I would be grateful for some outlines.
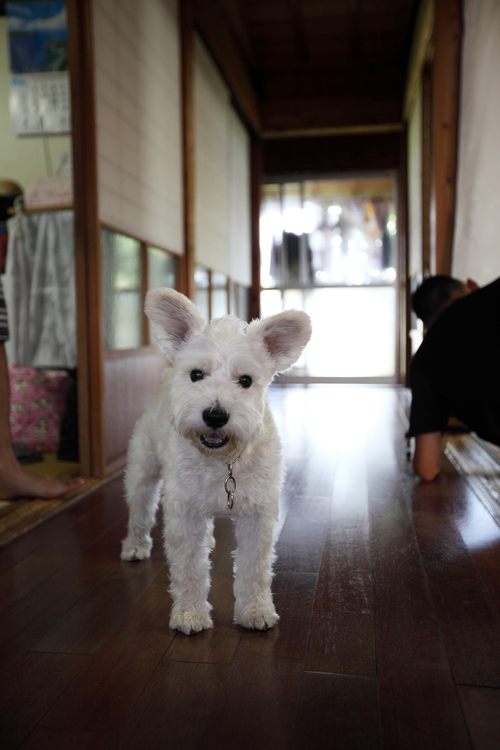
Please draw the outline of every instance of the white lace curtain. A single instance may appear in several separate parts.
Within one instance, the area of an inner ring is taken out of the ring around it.
[[[76,313],[74,257],[74,223],[72,210],[37,213],[20,213],[8,221],[9,238],[6,272],[4,282],[9,321],[10,339],[8,346],[9,362],[22,366],[53,367],[76,367]]]

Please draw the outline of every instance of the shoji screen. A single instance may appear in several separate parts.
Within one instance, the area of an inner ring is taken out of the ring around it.
[[[197,36],[195,46],[195,83],[194,87],[195,111],[195,168],[196,172],[195,193],[195,228],[196,262],[209,268],[227,274],[229,270],[229,234],[228,230],[229,212],[229,116],[230,96],[229,91],[202,41]]]
[[[250,138],[246,129],[235,111],[230,109],[230,175],[229,179],[230,193],[230,231],[229,235],[230,247],[230,267],[229,274],[232,280],[239,284],[249,287],[251,283],[251,237],[250,214]]]
[[[230,102],[230,93],[220,73],[201,40],[197,37],[195,47],[195,157],[196,171],[195,224],[196,262],[212,270],[228,275],[233,281],[246,286],[251,284],[250,219],[250,140],[246,130]]]
[[[132,3],[125,0],[94,0],[94,21],[97,139],[98,143],[98,179],[100,220],[121,231],[179,254],[183,253],[180,62],[179,36],[176,0],[138,0]]]

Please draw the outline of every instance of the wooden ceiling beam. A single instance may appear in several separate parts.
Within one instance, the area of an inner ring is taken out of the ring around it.
[[[399,132],[348,134],[334,138],[330,137],[303,138],[271,140],[264,140],[264,173],[267,179],[280,175],[297,175],[306,173],[343,174],[371,170],[393,170],[398,168],[400,143],[403,134]]]
[[[256,65],[254,48],[241,14],[239,3],[235,0],[221,0],[221,6],[225,14],[228,23],[235,37],[237,45],[240,50],[245,62],[249,69],[253,68]]]
[[[262,104],[262,129],[264,133],[274,132],[301,131],[315,129],[384,125],[388,123],[399,123],[401,119],[401,97],[396,94],[389,95],[375,94],[350,95],[310,98],[298,97],[287,100],[274,100]]]
[[[262,135],[263,139],[267,140],[287,138],[308,137],[338,136],[347,135],[373,134],[402,132],[404,127],[402,123],[397,122],[388,123],[369,125],[354,125],[338,127],[326,127],[310,128],[282,131],[263,131]]]

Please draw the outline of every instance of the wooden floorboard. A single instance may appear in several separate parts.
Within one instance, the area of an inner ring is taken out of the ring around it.
[[[496,750],[500,743],[500,510],[471,465],[474,454],[462,440],[461,455],[467,455],[467,476],[445,459],[441,476],[429,485],[417,481],[406,458],[406,391],[390,387],[328,385],[273,387],[270,400],[282,438],[288,470],[282,494],[273,593],[280,620],[270,632],[251,632],[233,624],[232,566],[233,530],[230,520],[217,520],[212,566],[213,629],[189,638],[168,628],[171,600],[160,525],[156,527],[151,561],[122,564],[119,557],[126,519],[122,479],[113,480],[0,551],[0,744],[1,748],[103,750],[179,748],[312,750],[328,747],[365,750]],[[495,470],[488,458],[489,487]]]
[[[461,491],[460,481],[453,477],[434,486],[424,486],[415,490],[415,497],[413,519],[420,550],[441,629],[444,635],[449,662],[456,683],[481,686],[500,687],[500,616],[488,592],[468,550],[454,520],[454,515],[468,511],[469,493]],[[437,503],[441,517],[439,526],[428,522],[432,515],[429,511],[429,506],[434,508]]]
[[[374,750],[381,748],[377,691],[377,686],[375,678],[348,675],[304,673],[299,705],[295,720],[291,750],[322,750],[327,747],[348,748],[370,748]]]
[[[0,501],[0,547],[8,544],[25,532],[34,528],[87,494],[100,484],[99,480],[86,478],[81,487],[62,498],[50,499],[27,499],[19,498],[11,501],[5,500]],[[42,459],[38,462],[26,464],[26,468],[35,474],[52,479],[67,479],[79,476],[79,467],[77,462],[65,461],[58,461],[56,454],[44,454]]]

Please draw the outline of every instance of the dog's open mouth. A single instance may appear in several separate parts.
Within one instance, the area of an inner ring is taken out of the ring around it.
[[[215,449],[220,448],[224,446],[228,443],[229,439],[227,436],[222,436],[215,433],[208,433],[199,437],[203,445],[208,448]]]

